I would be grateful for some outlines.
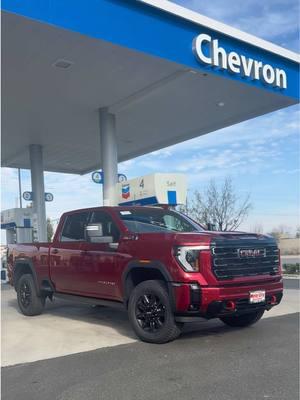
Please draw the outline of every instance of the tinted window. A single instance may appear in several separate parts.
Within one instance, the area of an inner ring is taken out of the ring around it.
[[[91,218],[90,223],[102,223],[103,231],[103,235],[106,236],[112,236],[113,238],[113,242],[117,242],[119,241],[120,233],[118,228],[110,215],[103,211],[95,211],[94,213],[93,211]]]
[[[163,232],[195,232],[203,230],[200,226],[193,222],[183,215],[172,211],[159,208],[146,208],[140,209],[124,210],[119,212],[120,217],[129,230],[138,233]]]
[[[88,219],[89,213],[87,212],[83,213],[76,213],[67,216],[64,224],[63,229],[61,236],[61,241],[81,241],[85,240],[84,237],[84,229],[88,222]]]

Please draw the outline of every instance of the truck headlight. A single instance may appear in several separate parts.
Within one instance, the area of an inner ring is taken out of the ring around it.
[[[199,272],[200,268],[199,256],[201,250],[205,250],[209,248],[208,246],[181,246],[176,248],[175,252],[175,256],[182,268],[187,272]]]

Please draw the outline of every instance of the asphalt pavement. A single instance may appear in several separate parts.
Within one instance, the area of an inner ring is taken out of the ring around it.
[[[298,376],[299,359],[298,354],[298,313],[289,315],[265,319],[253,327],[245,329],[233,329],[216,322],[202,329],[188,333],[176,341],[165,345],[152,345],[139,342],[108,348],[17,366],[4,368],[2,374],[2,398],[6,400],[83,400],[119,400],[187,399],[220,400],[257,400],[261,399],[284,400],[297,400],[299,395]]]
[[[300,283],[300,279],[291,278],[287,279],[287,278],[283,280],[284,290],[289,289],[298,289],[299,291]]]

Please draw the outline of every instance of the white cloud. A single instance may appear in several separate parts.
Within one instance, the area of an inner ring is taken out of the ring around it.
[[[9,168],[1,168],[1,180],[2,186],[5,190],[5,192],[10,191],[14,191],[18,184],[18,179],[17,170]]]
[[[289,169],[291,170],[285,169],[281,169],[273,170],[273,174],[277,175],[278,174],[288,174],[292,175],[296,174],[300,175],[300,168],[295,168],[297,169]]]
[[[270,1],[252,0],[242,0],[244,2],[228,0],[201,1],[197,0],[172,0],[183,6],[194,10],[204,15],[225,23],[251,34],[276,43],[281,46],[287,47],[293,50],[299,50],[299,0],[274,0]]]
[[[281,143],[289,138],[298,138],[298,125],[299,111],[295,107],[288,110],[284,110],[238,124],[167,148],[136,159],[135,163],[139,166],[153,172],[170,170],[187,173],[192,177],[193,182],[206,180],[212,176],[220,176],[240,174],[257,173],[268,165],[271,158],[273,162],[280,161],[284,156],[284,151]]]
[[[166,158],[172,155],[172,151],[170,149],[166,148],[164,149],[163,149],[151,152],[149,155],[149,157],[155,157]]]

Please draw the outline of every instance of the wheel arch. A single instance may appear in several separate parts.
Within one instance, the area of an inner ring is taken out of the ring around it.
[[[22,259],[16,260],[14,267],[13,280],[13,285],[16,291],[18,282],[22,275],[27,274],[31,274],[33,277],[34,283],[38,294],[40,294],[40,289],[38,283],[37,275],[35,269],[31,260],[26,258]]]
[[[147,280],[159,280],[164,282],[170,298],[172,308],[174,309],[174,305],[175,303],[173,289],[171,285],[172,279],[170,274],[164,264],[158,261],[152,261],[146,264],[141,262],[137,260],[138,261],[131,261],[127,266],[123,273],[122,278],[123,300],[126,307],[127,307],[131,291],[140,283]]]

